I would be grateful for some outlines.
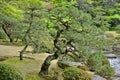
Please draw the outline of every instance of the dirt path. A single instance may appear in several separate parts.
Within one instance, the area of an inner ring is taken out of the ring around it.
[[[5,56],[9,57],[10,56],[18,56],[19,54],[19,52],[17,51],[19,51],[23,48],[21,47],[12,46],[0,45],[0,56]]]
[[[13,46],[0,45],[0,56],[4,56],[8,57],[19,56],[19,52],[21,51],[23,47]],[[41,53],[39,54],[24,54],[25,57],[30,57],[35,59],[39,59],[37,60],[41,59],[42,59],[42,60],[48,56],[49,55],[45,53]],[[29,47],[28,46],[27,51],[31,51],[32,49],[33,48]]]

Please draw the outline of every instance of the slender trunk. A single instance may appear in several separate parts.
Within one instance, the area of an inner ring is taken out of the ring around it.
[[[30,16],[30,18],[29,22],[30,20],[29,27],[25,33],[24,37],[23,37],[22,41],[25,41],[26,43],[25,47],[23,49],[20,53],[20,57],[19,55],[21,61],[22,59],[23,61],[23,54],[26,50],[28,46],[27,39],[26,38],[28,35],[31,29],[32,26],[33,16],[34,18],[33,13],[34,9],[32,9],[31,12],[32,12]]]
[[[26,50],[28,46],[29,45],[25,45],[25,46],[21,52],[20,53],[20,60],[23,60],[23,54]]]
[[[19,38],[18,36],[15,41],[16,42],[18,42]]]
[[[13,43],[14,41],[14,39],[13,39],[10,37],[9,36],[10,43]]]
[[[13,43],[15,41],[13,40],[15,39],[11,38],[11,34],[8,33],[6,27],[5,29],[5,25],[2,25],[2,28],[5,33],[9,39],[10,43]]]

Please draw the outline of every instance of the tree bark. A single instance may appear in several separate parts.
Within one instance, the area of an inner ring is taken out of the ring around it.
[[[63,30],[59,30],[58,29],[57,34],[54,41],[54,45],[57,50],[56,51],[53,55],[50,55],[47,57],[42,65],[41,69],[39,73],[39,75],[44,74],[48,74],[48,71],[50,64],[51,61],[58,58],[60,53],[61,53],[61,49],[60,48],[57,44],[59,40],[59,38],[61,34],[64,30],[62,29]]]
[[[25,46],[21,52],[20,53],[20,60],[23,60],[23,54],[26,50],[28,46],[29,45],[25,45]]]
[[[47,57],[42,65],[41,70],[39,73],[39,75],[44,74],[48,74],[48,71],[50,64],[51,61],[58,58],[59,57],[58,53],[59,55],[59,51],[56,51],[55,54],[51,55],[50,55]]]
[[[3,23],[2,28],[3,30],[9,39],[10,43],[13,43],[15,41],[13,40],[15,39],[11,38],[11,34],[8,33],[6,27],[5,29],[5,25]]]
[[[39,73],[39,75],[44,74],[48,74],[48,71],[50,64],[51,61],[58,58],[60,54],[63,54],[62,51],[61,47],[57,44],[59,41],[59,39],[61,35],[63,32],[68,30],[70,26],[71,25],[67,22],[65,22],[60,19],[59,21],[63,24],[61,25],[64,25],[65,28],[58,30],[56,35],[55,38],[54,42],[54,46],[56,49],[55,53],[54,54],[47,57],[42,65],[41,69]]]

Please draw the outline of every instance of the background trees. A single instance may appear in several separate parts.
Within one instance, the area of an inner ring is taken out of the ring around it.
[[[18,27],[19,23],[19,21],[21,21],[23,19],[22,10],[20,10],[20,9],[13,6],[4,1],[0,1],[1,6],[0,4],[1,8],[0,6],[0,22],[2,30],[4,31],[8,38],[9,38],[10,42],[13,42],[15,37],[16,27]]]

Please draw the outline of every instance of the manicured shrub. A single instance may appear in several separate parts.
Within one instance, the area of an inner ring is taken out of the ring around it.
[[[12,66],[8,64],[6,64],[0,63],[0,80],[24,80],[22,73],[13,66]]]
[[[106,65],[102,66],[99,70],[98,69],[95,73],[103,77],[109,79],[107,80],[111,80],[111,79],[114,75],[114,70],[111,66],[110,68],[110,65]]]
[[[91,76],[87,73],[80,69],[73,67],[70,67],[66,68],[63,72],[63,74],[64,80],[92,80]]]

